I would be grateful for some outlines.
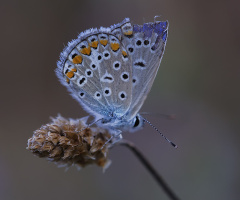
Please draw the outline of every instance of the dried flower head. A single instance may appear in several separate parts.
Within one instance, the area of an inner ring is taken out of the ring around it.
[[[111,143],[104,144],[108,141],[111,136],[107,130],[100,128],[95,128],[91,127],[86,129],[86,124],[87,118],[83,118],[75,120],[73,119],[66,119],[60,116],[56,118],[52,118],[52,123],[44,125],[39,129],[35,131],[32,137],[28,141],[28,145],[27,149],[31,151],[40,157],[44,157],[59,164],[59,166],[70,166],[75,164],[78,167],[83,167],[87,165],[94,164],[104,168],[104,169],[108,167],[110,163],[110,160],[108,160],[108,151]]]

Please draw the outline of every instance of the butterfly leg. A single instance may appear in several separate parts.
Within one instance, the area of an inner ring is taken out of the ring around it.
[[[111,137],[107,140],[101,148],[101,151],[106,145],[107,144],[111,141],[112,141],[112,145],[116,143],[122,139],[122,133],[121,135],[122,131],[118,130],[114,130],[114,133],[112,133]]]

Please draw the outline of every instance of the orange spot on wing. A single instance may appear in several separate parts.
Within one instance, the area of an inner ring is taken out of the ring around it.
[[[72,71],[70,71],[66,73],[66,75],[68,78],[72,78],[74,76],[74,72]]]
[[[94,41],[90,43],[90,46],[94,48],[97,48],[98,44],[98,41]]]
[[[80,55],[78,55],[74,57],[72,61],[74,64],[81,64],[82,62],[82,56]]]
[[[90,55],[91,53],[91,49],[89,45],[88,47],[81,49],[80,52],[85,55]]]
[[[113,51],[117,51],[118,50],[120,46],[119,43],[111,43],[110,46],[111,44],[111,48]]]
[[[109,40],[100,40],[100,43],[105,46],[107,45],[108,41]]]
[[[126,51],[122,51],[122,55],[125,57],[127,57],[127,52]]]
[[[70,81],[68,78],[67,79],[66,77],[66,81],[69,85]]]
[[[128,31],[124,32],[124,35],[129,36],[133,34],[133,31]]]
[[[72,68],[71,71],[76,72],[78,70],[76,68]]]

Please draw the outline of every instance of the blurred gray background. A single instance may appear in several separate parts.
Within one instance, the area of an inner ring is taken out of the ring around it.
[[[103,174],[101,169],[95,166],[88,167],[80,171],[72,168],[66,172],[52,163],[34,156],[26,150],[27,140],[37,128],[50,121],[49,117],[60,113],[65,117],[78,118],[87,115],[56,78],[54,71],[60,53],[67,42],[77,37],[78,33],[92,27],[108,26],[122,21],[125,17],[129,17],[135,25],[153,21],[154,15],[161,15],[161,20],[169,20],[169,35],[166,49],[161,66],[151,91],[141,111],[165,114],[176,114],[176,120],[169,120],[151,115],[147,118],[168,137],[178,145],[179,149],[175,150],[153,129],[147,125],[142,131],[132,134],[126,133],[122,135],[136,144],[181,199],[208,200],[238,200],[240,195],[239,129],[240,99],[239,89],[240,79],[240,2],[235,0],[212,0],[208,1],[192,0],[87,0],[50,1],[16,0],[8,1],[0,0],[1,40],[1,75],[0,150],[0,200],[85,199],[89,200],[98,199],[113,199],[164,200],[168,198],[133,154],[124,147],[117,147],[111,150],[110,157],[113,162],[109,169]]]

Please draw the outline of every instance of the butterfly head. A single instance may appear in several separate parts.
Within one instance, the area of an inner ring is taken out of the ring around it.
[[[138,113],[134,118],[130,120],[126,120],[122,117],[116,118],[118,117],[111,117],[107,119],[103,119],[97,124],[101,126],[101,127],[108,128],[111,130],[117,130],[131,132],[135,132],[143,128],[144,124],[144,120]]]
[[[144,124],[145,121],[143,119],[138,113],[133,119],[131,123],[129,128],[129,132],[134,132],[139,130],[143,128]]]

